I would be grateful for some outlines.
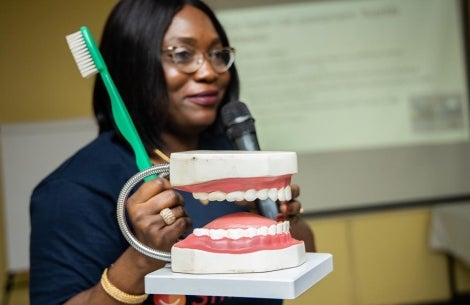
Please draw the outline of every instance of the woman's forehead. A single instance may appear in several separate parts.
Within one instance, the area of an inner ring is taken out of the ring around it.
[[[210,18],[202,11],[195,7],[188,5],[186,5],[175,15],[164,37],[164,43],[166,44],[183,43],[192,45],[207,44],[212,45],[221,41],[220,40],[219,36]]]

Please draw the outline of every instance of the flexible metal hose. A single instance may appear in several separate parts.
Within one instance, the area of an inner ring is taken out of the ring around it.
[[[158,165],[142,171],[136,174],[129,179],[122,188],[117,203],[117,220],[122,233],[131,246],[143,254],[156,259],[168,262],[172,261],[170,253],[154,249],[145,245],[135,238],[128,226],[126,220],[125,203],[129,194],[135,185],[148,176],[157,174],[162,177],[169,175],[169,163],[166,164]]]

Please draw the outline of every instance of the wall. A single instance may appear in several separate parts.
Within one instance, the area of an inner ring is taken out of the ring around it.
[[[428,231],[431,211],[427,208],[412,209],[341,216],[311,220],[317,239],[319,251],[333,253],[335,271],[296,300],[285,302],[289,305],[298,304],[336,304],[341,305],[358,304],[367,305],[394,304],[429,304],[430,302],[448,300],[450,296],[446,260],[442,253],[431,252],[428,248]],[[458,273],[459,291],[470,291],[470,268],[461,266]]]
[[[319,251],[332,253],[334,257],[334,272],[299,298],[285,304],[400,304],[449,299],[450,295],[448,284],[446,260],[443,254],[429,251],[427,243],[427,231],[429,226],[430,208],[402,210],[318,218],[309,219],[315,232]],[[64,36],[77,30],[82,25],[88,25],[98,40],[105,17],[115,0],[90,1],[61,1],[47,0],[34,2],[23,0],[3,0],[0,4],[0,36],[2,40],[0,51],[0,123],[60,119],[90,116],[91,80],[85,80],[81,78],[67,48]],[[459,290],[470,292],[470,269],[459,264],[457,272]],[[0,274],[5,274],[4,236],[0,234],[1,249],[0,254]],[[12,304],[27,304],[27,297],[15,295]],[[3,214],[0,214],[0,227],[4,225]],[[5,280],[3,275],[0,280],[2,288]]]
[[[80,26],[87,25],[93,32],[97,41],[106,17],[111,7],[115,4],[117,0],[83,1],[74,0],[66,1],[47,0],[38,2],[23,0],[1,0],[0,5],[0,37],[2,41],[0,49],[0,114],[0,124],[8,122],[21,122],[62,119],[81,117],[91,117],[91,106],[90,102],[92,81],[81,78],[75,63],[66,44],[65,35],[78,31]],[[29,304],[27,293],[27,274],[22,274],[15,279],[15,290],[10,300],[10,304]],[[6,278],[5,235],[0,233],[0,300],[2,300]],[[5,227],[3,208],[3,192],[0,185],[0,229]]]
[[[72,0],[67,2],[50,0],[39,3],[23,0],[2,0],[0,14],[0,36],[2,40],[2,46],[0,50],[0,84],[1,100],[0,122],[9,122],[65,118],[91,115],[90,98],[90,87],[93,81],[82,79],[66,44],[65,36],[78,31],[80,26],[87,25],[92,31],[98,40],[104,22],[108,12],[116,0],[102,0],[97,2]]]

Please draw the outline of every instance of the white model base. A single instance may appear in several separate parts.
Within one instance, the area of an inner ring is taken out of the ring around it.
[[[333,270],[333,259],[331,254],[325,253],[306,253],[306,262],[297,267],[269,272],[255,273],[221,274],[194,274],[176,273],[172,272],[170,266],[160,269],[149,274],[145,278],[145,292],[149,294],[194,295],[221,296],[244,297],[286,299],[294,299],[321,280]]]
[[[215,273],[234,273],[263,272],[276,270],[295,267],[301,265],[305,260],[305,248],[303,242],[283,249],[255,251],[257,252],[238,254],[208,252],[195,249],[179,248],[173,247],[171,253],[172,262],[171,267],[173,272],[194,273],[204,274]]]

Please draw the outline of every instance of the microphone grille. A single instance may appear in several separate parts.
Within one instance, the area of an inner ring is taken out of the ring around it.
[[[221,110],[221,118],[224,125],[229,138],[234,139],[239,137],[247,133],[255,133],[255,127],[254,120],[246,104],[240,101],[233,101],[235,102],[230,102],[223,106]]]

